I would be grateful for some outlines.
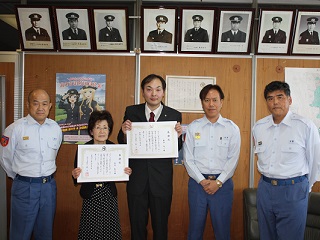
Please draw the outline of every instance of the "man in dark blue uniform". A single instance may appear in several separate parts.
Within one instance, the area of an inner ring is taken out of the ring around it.
[[[165,25],[168,21],[168,19],[166,16],[162,15],[158,15],[156,18],[156,23],[157,29],[150,32],[147,38],[147,42],[160,42],[172,44],[172,33],[169,32],[165,30]]]
[[[113,27],[112,26],[113,22],[115,18],[113,15],[107,15],[104,17],[107,26],[99,31],[99,42],[122,42],[122,39],[118,29]]]
[[[25,35],[26,41],[50,41],[50,37],[45,29],[44,29],[39,26],[39,22],[42,17],[40,14],[34,13],[32,14],[29,15],[29,16],[32,26],[25,31]]]
[[[262,41],[262,43],[286,43],[286,35],[285,31],[281,30],[280,27],[282,20],[282,18],[280,17],[274,17],[272,18],[273,24],[273,28],[269,30],[266,31]]]
[[[300,44],[310,44],[319,45],[319,36],[317,31],[314,31],[316,24],[316,23],[318,20],[318,18],[316,17],[311,17],[307,19],[307,27],[308,29],[300,34],[299,43]]]
[[[63,40],[87,40],[87,36],[85,31],[82,29],[78,28],[78,21],[79,15],[76,13],[71,12],[71,13],[66,14],[66,18],[68,19],[68,23],[70,26],[71,27],[67,29],[62,32]]]
[[[192,17],[193,21],[194,28],[189,29],[187,32],[186,32],[184,41],[187,42],[209,42],[208,31],[200,27],[203,20],[203,16],[199,15],[195,15]]]
[[[232,16],[228,19],[231,21],[231,30],[222,33],[221,42],[245,42],[246,40],[246,33],[240,30],[239,31],[240,24],[243,19],[241,16]]]

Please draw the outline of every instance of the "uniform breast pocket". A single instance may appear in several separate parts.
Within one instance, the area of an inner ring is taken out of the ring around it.
[[[217,146],[218,146],[217,150],[218,148],[218,153],[221,158],[226,159],[228,155],[229,140],[220,140],[222,141],[218,141]]]
[[[294,158],[300,151],[301,147],[299,145],[295,144],[288,144],[281,147],[281,151],[282,159],[286,159],[286,162],[291,162],[289,161],[294,160]]]
[[[195,148],[198,148],[205,147],[207,143],[205,141],[201,140],[195,140],[195,146],[194,144]]]
[[[20,149],[33,149],[37,147],[36,144],[36,142],[31,140],[23,140],[19,142],[18,143],[17,148]]]
[[[57,150],[59,148],[59,144],[57,139],[55,138],[51,138],[49,139],[48,139],[47,143],[49,148],[54,149],[52,150]]]

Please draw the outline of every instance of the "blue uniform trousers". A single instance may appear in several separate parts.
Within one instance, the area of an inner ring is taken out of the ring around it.
[[[56,181],[52,177],[47,183],[37,182],[29,182],[20,180],[16,177],[13,182],[11,194],[11,212],[10,235],[10,240],[30,240],[33,231],[35,240],[52,240],[53,223],[56,206]]]
[[[272,184],[265,181],[261,178],[258,185],[257,196],[257,208],[260,237],[261,240],[303,240],[306,223],[308,200],[308,195],[309,185],[307,177],[303,181],[294,184],[281,186],[273,186]]]
[[[210,212],[212,226],[214,230],[215,238],[217,240],[230,240],[230,233],[231,217],[233,197],[233,183],[232,179],[227,180],[223,185],[215,194],[211,195],[206,193],[201,185],[197,183],[194,179],[190,178],[188,185],[189,213],[190,218],[189,221],[188,240],[202,240],[205,226],[208,208]]]

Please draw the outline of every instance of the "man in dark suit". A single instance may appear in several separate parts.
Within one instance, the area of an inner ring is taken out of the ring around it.
[[[172,158],[147,158],[142,159],[129,159],[129,165],[132,170],[132,174],[130,180],[127,184],[127,193],[131,230],[131,240],[146,240],[147,238],[148,211],[150,210],[153,233],[153,239],[162,240],[167,240],[168,228],[168,219],[170,212],[173,188],[172,184],[173,178],[173,173]],[[176,147],[180,149],[182,145],[182,128],[180,124],[182,119],[181,113],[176,110],[166,106],[162,102],[165,93],[166,85],[165,80],[160,76],[152,74],[144,78],[141,84],[142,93],[146,103],[126,107],[124,121],[118,135],[118,143],[126,143],[126,132],[131,130],[132,122],[148,122],[149,116],[153,116],[155,121],[178,121],[175,126],[179,139],[179,143]]]
[[[68,23],[70,26],[71,27],[67,29],[62,32],[63,40],[87,40],[87,36],[85,31],[82,29],[78,28],[78,21],[79,15],[76,13],[71,12],[71,13],[66,14],[66,18],[68,19]]]
[[[50,37],[46,30],[45,29],[40,27],[39,24],[39,22],[42,17],[40,14],[34,13],[32,14],[29,15],[29,16],[32,26],[25,31],[25,35],[26,41],[50,41]]]
[[[107,15],[104,17],[107,26],[99,31],[99,42],[122,42],[122,39],[118,29],[113,27],[112,26],[113,22],[115,18],[113,15]]]
[[[286,42],[286,35],[285,31],[281,30],[280,27],[282,20],[282,18],[280,17],[274,17],[272,18],[273,24],[273,28],[269,30],[266,31],[262,41],[262,43],[280,43],[285,44]]]
[[[208,31],[200,27],[203,20],[203,16],[199,15],[195,15],[191,18],[193,19],[194,28],[189,29],[187,32],[186,32],[184,41],[187,42],[209,42]]]
[[[299,43],[300,44],[310,44],[319,45],[319,35],[317,31],[314,31],[316,24],[316,23],[318,20],[318,18],[316,17],[311,17],[307,19],[307,27],[308,29],[300,34]]]
[[[160,42],[172,44],[172,33],[169,32],[165,30],[165,25],[168,21],[168,19],[166,16],[162,15],[158,15],[156,18],[156,23],[157,29],[150,32],[147,38],[147,42]]]
[[[221,42],[245,42],[246,40],[246,33],[240,30],[239,31],[240,24],[243,18],[240,16],[232,16],[228,19],[231,21],[231,30],[224,32],[221,37]]]

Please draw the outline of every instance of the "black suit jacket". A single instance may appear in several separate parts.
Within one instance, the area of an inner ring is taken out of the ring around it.
[[[73,33],[72,29],[70,28],[67,29],[62,32],[63,40],[87,40],[87,36],[85,31],[82,29],[78,28],[78,34]]]
[[[130,176],[130,180],[127,184],[127,190],[128,194],[135,194],[139,195],[143,192],[147,184],[149,184],[149,188],[153,195],[158,196],[172,196],[172,185],[173,173],[172,158],[162,158],[160,159],[129,159],[129,165],[132,169],[132,173]],[[145,114],[145,104],[140,104],[138,105],[128,106],[125,113],[124,120],[125,122],[128,118],[132,122],[147,122]],[[181,113],[174,109],[170,108],[164,105],[161,114],[158,121],[176,121],[181,123],[182,119]],[[118,143],[125,143],[124,139],[124,135],[121,128],[118,135]],[[182,136],[179,136],[178,146],[179,150],[182,146]]]
[[[80,194],[80,195],[83,199],[87,199],[91,198],[92,195],[96,185],[99,182],[91,182],[87,183],[81,183]],[[117,196],[117,191],[116,186],[114,182],[104,182],[104,184],[109,184],[111,189],[111,192],[113,196]],[[74,168],[77,168],[77,151],[76,153],[74,163]],[[95,141],[91,140],[88,142],[84,144],[93,144],[93,142]],[[114,144],[114,143],[108,140],[107,139],[106,144]],[[77,185],[77,180],[73,178],[74,184]]]
[[[45,29],[41,28],[39,28],[40,30],[40,34],[32,27],[25,31],[25,35],[26,41],[50,41],[50,37]]]
[[[319,45],[320,41],[319,40],[319,36],[317,31],[313,31],[313,35],[311,36],[308,30],[305,31],[300,34],[299,43],[300,44],[310,44]]]
[[[271,29],[266,31],[262,41],[262,43],[286,43],[286,34],[283,30],[279,29],[277,33],[278,34],[275,34],[273,29]]]
[[[165,30],[162,31],[161,34],[158,34],[158,30],[154,30],[150,32],[147,38],[147,42],[160,42],[167,43],[171,44],[172,42],[172,37],[173,37],[172,33],[169,32]]]
[[[222,42],[245,42],[246,40],[246,33],[239,30],[238,31],[236,35],[233,35],[231,30],[228,31],[223,33],[222,32],[221,41]]]

